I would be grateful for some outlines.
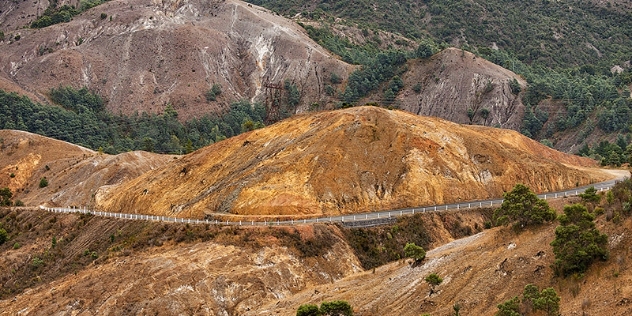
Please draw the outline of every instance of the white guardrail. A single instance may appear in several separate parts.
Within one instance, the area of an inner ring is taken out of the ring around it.
[[[373,212],[367,213],[296,220],[292,219],[288,220],[264,221],[242,221],[234,222],[228,221],[192,219],[140,214],[119,213],[96,211],[80,208],[67,207],[63,208],[53,208],[40,206],[40,209],[50,212],[57,213],[76,213],[127,220],[140,220],[164,222],[196,224],[232,225],[241,226],[246,225],[253,226],[288,225],[296,225],[329,222],[336,222],[343,223],[376,220],[428,212],[438,212],[450,210],[473,209],[485,207],[492,207],[503,203],[503,199],[491,199],[493,200],[476,201],[410,208],[387,211]],[[575,196],[582,193],[588,188],[593,186],[599,191],[609,190],[614,184],[623,179],[616,179],[570,190],[541,194],[538,195],[539,198],[546,199]]]

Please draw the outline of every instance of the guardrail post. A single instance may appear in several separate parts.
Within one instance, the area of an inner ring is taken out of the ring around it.
[[[412,212],[413,216],[415,214],[415,210],[413,207]]]

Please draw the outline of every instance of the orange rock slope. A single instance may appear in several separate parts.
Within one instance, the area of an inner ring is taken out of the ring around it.
[[[144,152],[132,152],[115,155],[100,154],[89,149],[69,143],[22,131],[6,130],[0,130],[0,188],[7,187],[14,193],[14,200],[20,200],[28,206],[36,206],[43,204],[54,206],[91,206],[94,194],[100,187],[119,183],[138,176],[149,170],[163,165],[173,159],[171,155],[162,155]],[[39,183],[41,178],[47,178],[48,186],[40,188]]]
[[[405,112],[388,110],[376,107],[358,107],[296,117],[209,146],[132,180],[99,192],[96,196],[96,204],[101,209],[120,212],[133,212],[199,218],[206,214],[221,215],[297,215],[306,216],[343,214],[499,197],[517,183],[524,183],[537,192],[558,190],[603,180],[610,177],[593,168],[594,161],[558,152],[529,139],[514,131],[456,124],[440,119],[413,115]]]

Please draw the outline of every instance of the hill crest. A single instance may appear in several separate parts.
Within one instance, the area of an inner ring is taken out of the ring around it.
[[[593,168],[595,161],[557,152],[513,131],[476,126],[464,126],[436,118],[422,117],[401,111],[393,111],[375,107],[357,107],[347,109],[299,116],[206,147],[175,161],[166,168],[149,172],[133,180],[97,194],[96,205],[104,210],[126,212],[132,210],[159,215],[200,218],[205,215],[276,215],[308,216],[344,214],[499,197],[518,183],[524,183],[536,191],[554,191],[598,181],[610,177]]]

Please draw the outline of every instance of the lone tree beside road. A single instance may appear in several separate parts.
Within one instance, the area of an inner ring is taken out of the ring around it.
[[[553,221],[556,217],[556,213],[551,209],[546,201],[538,198],[536,194],[531,191],[528,187],[522,184],[517,184],[511,191],[504,194],[504,200],[502,205],[494,213],[493,219],[496,225],[506,225],[512,223],[515,229],[521,229],[528,226],[542,224],[546,222]]]

